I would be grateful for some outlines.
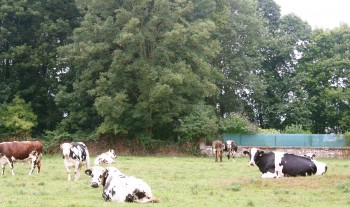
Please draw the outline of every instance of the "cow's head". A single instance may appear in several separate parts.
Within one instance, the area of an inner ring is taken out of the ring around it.
[[[246,151],[242,152],[246,155],[249,155],[249,163],[251,166],[255,166],[256,164],[256,162],[260,156],[262,156],[265,152],[260,150],[256,148],[252,148],[250,151]]]
[[[60,145],[61,150],[62,148],[63,158],[65,157],[68,157],[70,155],[70,151],[73,146],[71,143],[64,143]]]
[[[90,169],[87,169],[85,172],[87,175],[91,177],[91,187],[96,188],[97,188],[101,185],[104,186],[107,178],[111,172],[112,173],[122,174],[119,170],[113,167],[112,167],[105,168],[100,166],[95,166]]]
[[[102,181],[103,183],[105,179],[104,174],[107,170],[104,168],[100,166],[95,166],[90,169],[87,169],[85,172],[87,175],[91,177],[91,187],[95,188],[99,187],[100,184],[101,186]]]
[[[111,158],[116,158],[117,157],[115,151],[116,150],[111,149],[110,148],[108,152],[107,152]]]

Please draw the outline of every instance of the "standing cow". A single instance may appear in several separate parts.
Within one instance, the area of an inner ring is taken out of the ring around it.
[[[0,143],[0,162],[2,166],[2,175],[4,175],[4,172],[6,164],[9,164],[10,167],[12,172],[12,175],[15,175],[14,171],[13,162],[16,161],[30,161],[31,163],[31,169],[29,173],[31,176],[36,166],[38,170],[38,173],[40,173],[41,165],[42,151],[43,147],[41,142],[39,141],[25,141],[19,142],[15,141],[13,142],[6,142]]]
[[[265,152],[256,148],[253,148],[249,151],[244,151],[243,154],[249,155],[249,165],[253,166],[257,165],[260,171],[263,173],[261,177],[264,178],[277,178],[286,176],[290,176],[294,177],[297,176],[320,175],[324,174],[327,170],[327,166],[323,163],[314,161],[307,157],[301,156],[296,155],[283,152],[269,152],[265,153]]]
[[[227,152],[228,161],[230,158],[231,156],[233,161],[234,161],[235,153],[237,152],[238,148],[238,147],[235,141],[231,140],[229,140],[225,142],[225,150],[223,150]]]
[[[149,185],[144,181],[138,178],[131,176],[127,176],[122,173],[117,169],[113,167],[104,168],[100,166],[94,166],[93,168],[85,171],[85,173],[91,177],[92,179],[91,187],[97,188],[101,184],[103,187],[103,192],[102,197],[107,201],[125,202],[146,203],[155,202],[159,202],[159,200],[153,197],[151,189]]]
[[[97,157],[96,158],[94,162],[95,165],[108,164],[110,164],[115,163],[114,158],[116,158],[117,157],[115,153],[115,150],[111,149],[110,148],[107,152],[103,153]]]
[[[219,158],[221,163],[222,161],[223,151],[225,147],[225,145],[221,142],[223,141],[218,140],[214,140],[212,143],[212,148],[215,158],[215,162],[219,162],[218,161]]]
[[[90,168],[90,158],[89,153],[87,147],[84,143],[80,142],[75,142],[71,143],[64,143],[60,145],[61,150],[62,148],[64,162],[68,175],[68,179],[66,180],[70,181],[71,179],[70,172],[70,168],[74,168],[75,177],[75,181],[79,179],[80,177],[80,169],[84,164],[85,166],[86,164],[87,168]]]

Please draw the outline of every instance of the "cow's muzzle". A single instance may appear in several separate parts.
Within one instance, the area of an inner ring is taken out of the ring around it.
[[[99,186],[98,183],[94,182],[91,184],[91,187],[95,188],[99,188],[97,187]]]
[[[251,166],[255,166],[255,162],[251,162],[250,160],[249,165]]]

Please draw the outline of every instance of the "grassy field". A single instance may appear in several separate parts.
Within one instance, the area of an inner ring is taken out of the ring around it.
[[[292,207],[311,207],[350,206],[350,159],[318,159],[328,164],[328,172],[322,176],[273,179],[260,179],[261,174],[257,167],[251,167],[247,165],[248,158],[239,158],[234,162],[225,160],[221,163],[215,163],[213,158],[185,157],[118,157],[115,166],[126,174],[135,176],[143,179],[152,187],[153,193],[162,202],[155,204],[148,204],[148,206],[167,207],[202,207],[246,206],[271,207],[275,206]],[[138,206],[143,204],[105,202],[102,197],[102,188],[94,189],[90,187],[90,179],[82,172],[81,180],[68,182],[62,158],[60,156],[44,157],[41,175],[36,173],[28,177],[29,163],[15,163],[16,176],[12,176],[8,166],[6,166],[5,175],[0,178],[0,206],[16,206],[20,207],[55,206]]]

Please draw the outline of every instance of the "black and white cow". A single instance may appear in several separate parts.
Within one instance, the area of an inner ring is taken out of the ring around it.
[[[117,169],[113,167],[104,168],[100,166],[94,166],[94,167],[85,171],[85,173],[91,177],[92,179],[91,187],[97,188],[100,185],[104,186],[102,195],[105,201],[128,202],[145,203],[155,202],[159,202],[159,200],[153,197],[152,192],[150,186],[146,182],[142,180],[132,176],[128,176],[122,173]]]
[[[229,160],[231,156],[233,161],[234,161],[234,158],[236,153],[238,149],[238,147],[235,141],[233,140],[227,140],[225,143],[225,148],[224,150],[227,154],[228,160]]]
[[[260,171],[263,173],[261,177],[264,178],[278,178],[286,176],[299,176],[318,175],[322,175],[327,171],[327,167],[324,163],[318,162],[309,158],[302,156],[300,156],[283,152],[269,152],[265,153],[265,152],[256,148],[253,148],[249,151],[242,152],[250,157],[249,165],[253,166],[257,165]]]
[[[71,179],[70,172],[70,168],[74,168],[75,177],[75,181],[79,179],[80,177],[80,168],[84,165],[86,165],[89,170],[90,166],[90,158],[89,153],[87,147],[84,143],[80,142],[75,142],[71,143],[64,143],[60,145],[61,150],[62,148],[64,162],[68,175],[68,179],[66,180],[70,181]]]

